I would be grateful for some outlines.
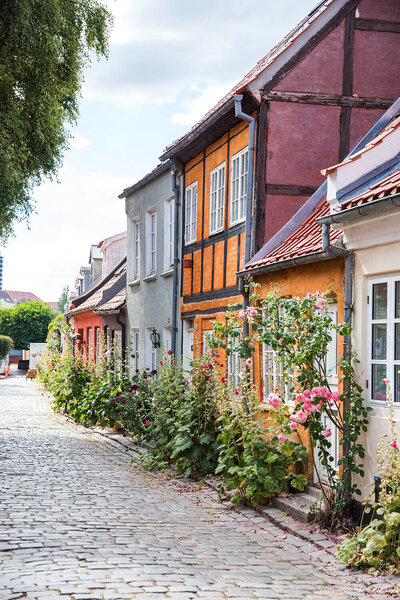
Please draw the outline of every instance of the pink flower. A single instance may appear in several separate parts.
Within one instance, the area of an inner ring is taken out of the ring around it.
[[[397,449],[397,442],[398,441],[394,440],[393,441],[391,444],[393,448]]]
[[[148,419],[146,420],[145,421],[145,425],[148,426],[150,422]]]
[[[185,384],[186,387],[187,385],[188,387],[189,383],[186,379]]]
[[[168,350],[168,355],[172,355],[172,350]]]
[[[160,361],[160,365],[162,366],[163,365],[163,361],[161,359]]]
[[[284,442],[286,438],[286,435],[282,433],[279,433],[278,432],[277,437],[280,442]]]
[[[224,383],[226,382],[226,378],[224,375],[221,379],[221,382]]]
[[[324,437],[327,438],[331,436],[332,434],[332,432],[330,428],[327,428],[325,429],[321,432]]]
[[[252,360],[251,358],[247,358],[245,362],[246,362],[246,365],[251,366],[252,364]]]
[[[247,316],[251,318],[252,317],[256,315],[257,313],[257,311],[252,307],[248,307],[247,312]]]
[[[283,339],[279,339],[278,342],[279,345],[283,345]]]
[[[211,350],[211,351],[212,356],[215,352],[213,347]]]
[[[307,420],[307,415],[301,410],[300,410],[297,412],[292,414],[290,417],[291,420],[296,422],[299,423],[305,423]]]
[[[271,393],[268,397],[268,402],[276,409],[280,407],[281,401],[281,400],[277,394]]]
[[[307,389],[303,391],[303,395],[307,398],[310,398],[311,396],[311,391]]]
[[[297,423],[295,422],[291,422],[289,425],[290,429],[292,430],[296,430],[297,428]]]
[[[326,300],[320,298],[320,299],[317,300],[314,306],[316,306],[314,307],[321,310],[324,309],[326,304]]]
[[[235,395],[239,395],[237,394],[239,393],[237,389],[234,389],[233,392]]]
[[[239,318],[244,318],[246,315],[246,313],[243,309],[239,311],[238,314]]]
[[[382,382],[385,386],[386,385],[389,383],[389,380],[385,378],[383,380],[382,378]]]
[[[338,402],[340,399],[340,393],[338,392],[333,392],[331,398],[332,396],[332,400],[335,400],[333,401]]]
[[[305,395],[300,393],[296,395],[296,399],[298,402],[302,402],[306,400],[306,397],[304,396]]]

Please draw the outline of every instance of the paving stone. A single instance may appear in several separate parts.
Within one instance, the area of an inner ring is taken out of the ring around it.
[[[218,502],[217,494],[207,487],[181,479],[171,479],[162,474],[147,473],[133,466],[120,436],[107,437],[86,429],[51,411],[46,397],[36,390],[35,383],[21,378],[11,377],[0,382],[0,465],[2,472],[0,483],[0,600],[16,600],[23,597],[29,600],[189,600],[193,598],[215,600],[248,600],[256,598],[319,599],[340,600],[353,598],[381,600],[393,597],[385,585],[393,585],[393,580],[362,575],[358,578],[338,564],[330,551],[331,541],[321,533],[312,534],[304,525],[289,520],[277,508],[263,508],[264,516],[248,508],[236,510]],[[298,529],[297,536],[282,531],[275,523],[280,520],[285,527]]]

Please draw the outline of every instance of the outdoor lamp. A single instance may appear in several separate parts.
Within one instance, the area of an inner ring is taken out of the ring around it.
[[[160,347],[160,334],[155,330],[154,326],[150,335],[151,343],[152,341],[153,348],[157,348]]]

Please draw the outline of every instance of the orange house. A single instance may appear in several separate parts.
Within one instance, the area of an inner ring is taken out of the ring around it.
[[[400,92],[397,64],[400,58],[399,3],[392,0],[323,0],[186,134],[165,150],[160,160],[170,159],[181,174],[182,233],[183,241],[181,281],[182,355],[190,358],[194,339],[210,328],[209,319],[220,318],[228,304],[243,300],[235,273],[243,268],[246,224],[251,231],[251,257],[273,239],[275,245],[282,229],[313,196],[323,181],[321,169],[342,160],[356,143],[392,104]],[[242,112],[256,119],[256,133],[254,161],[254,185],[247,195],[251,204],[250,219],[244,216],[246,178],[253,174],[246,161],[253,156],[249,141],[249,125],[235,114],[235,97],[242,95]]]

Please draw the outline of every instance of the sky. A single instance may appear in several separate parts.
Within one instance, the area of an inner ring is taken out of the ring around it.
[[[37,208],[30,220],[16,225],[15,235],[0,252],[4,256],[3,289],[31,291],[44,301],[57,301],[65,284],[73,288],[80,266],[88,263],[90,247],[105,238],[126,230],[125,202],[117,197],[123,189],[133,184],[156,166],[164,148],[187,131],[199,119],[317,4],[316,0],[166,0],[102,0],[114,16],[108,59],[94,60],[84,74],[79,120],[71,131],[72,137],[56,180],[43,182],[33,193]]]

